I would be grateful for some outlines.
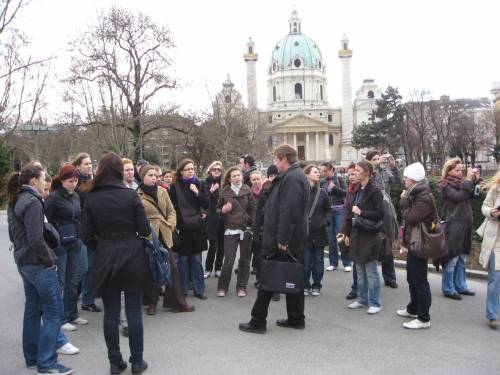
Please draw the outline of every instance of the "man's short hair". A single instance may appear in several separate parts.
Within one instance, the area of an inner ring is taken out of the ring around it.
[[[298,155],[296,150],[291,146],[287,144],[282,144],[275,149],[274,154],[277,158],[281,159],[286,158],[289,164],[293,164],[297,162],[298,160]]]
[[[330,163],[329,162],[325,162],[320,165],[323,166],[328,170],[331,171],[335,171],[335,170],[334,166]]]
[[[244,164],[247,164],[252,167],[253,166],[255,166],[255,161],[254,157],[248,154],[246,154],[242,156],[241,157],[242,160],[243,158]]]
[[[380,155],[380,151],[376,150],[371,150],[366,153],[365,158],[366,160],[371,161],[376,155]]]
[[[348,169],[346,170],[355,169],[356,165],[354,162],[351,162],[347,168]]]

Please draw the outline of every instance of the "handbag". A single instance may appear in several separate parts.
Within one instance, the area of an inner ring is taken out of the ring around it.
[[[152,279],[154,285],[161,286],[159,287],[166,285],[170,287],[172,286],[171,266],[169,262],[169,253],[167,249],[162,246],[157,235],[150,225],[152,240],[142,237],[143,243],[148,259],[148,263]]]
[[[362,217],[358,215],[355,215],[352,219],[352,224],[353,228],[354,228],[361,232],[373,233],[377,233],[381,231],[383,229],[384,225],[384,224],[383,220],[378,220],[378,221]]]
[[[75,214],[74,201],[72,198],[72,222],[68,224],[58,226],[58,230],[60,238],[60,241],[61,245],[67,245],[77,241],[78,238],[76,225],[74,224],[75,218]]]
[[[259,281],[259,290],[270,292],[275,292],[289,294],[294,294],[303,293],[304,283],[303,270],[303,266],[288,250],[286,253],[278,254],[274,254],[263,259],[262,264],[261,273]]]
[[[429,230],[424,222],[419,223],[419,225],[415,226],[411,229],[409,250],[417,257],[422,259],[439,258],[445,258],[448,253],[448,249],[445,234],[445,223],[440,220],[435,202],[433,196],[432,199],[436,214],[435,227],[433,230]]]

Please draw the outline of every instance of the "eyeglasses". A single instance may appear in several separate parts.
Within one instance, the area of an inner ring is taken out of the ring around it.
[[[212,168],[212,171],[222,171],[222,169],[220,168]]]

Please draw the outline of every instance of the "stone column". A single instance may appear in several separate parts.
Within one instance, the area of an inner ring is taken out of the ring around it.
[[[293,146],[296,151],[297,149],[297,133],[294,132],[293,135]]]
[[[326,132],[324,134],[324,139],[325,155],[325,159],[328,161],[332,160],[331,159],[329,143],[329,134],[330,133]]]
[[[286,144],[287,144],[287,133],[284,133],[283,136],[283,143]]]
[[[317,131],[315,134],[315,160],[318,161],[319,161],[319,134]]]
[[[310,152],[309,153],[310,141],[309,136],[309,132],[307,132],[306,135],[306,142],[305,159],[308,160],[309,160],[309,157],[308,156]]]

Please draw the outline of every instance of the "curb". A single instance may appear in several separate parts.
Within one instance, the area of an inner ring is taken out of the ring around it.
[[[475,279],[488,280],[488,273],[485,271],[477,270],[473,270],[467,269],[466,272],[467,277]],[[396,260],[395,258],[394,262],[395,266],[399,268],[406,268],[406,261],[400,260]],[[434,265],[430,264],[428,266],[428,271],[435,273],[442,273],[441,271],[437,271]]]

